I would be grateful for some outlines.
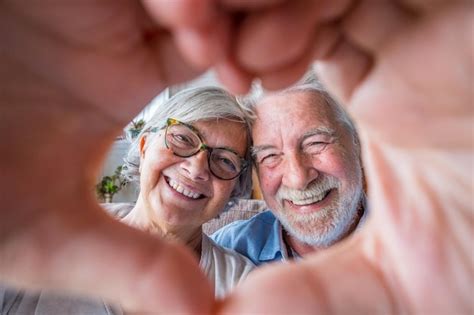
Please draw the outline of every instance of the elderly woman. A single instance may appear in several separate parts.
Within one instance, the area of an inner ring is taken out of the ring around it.
[[[231,198],[239,197],[249,192],[251,185],[250,151],[249,153],[250,139],[248,125],[248,113],[242,109],[233,96],[219,88],[209,87],[189,90],[180,93],[157,108],[156,112],[132,146],[126,159],[125,175],[131,180],[140,183],[140,191],[136,205],[124,219],[126,223],[159,235],[164,238],[181,242],[193,250],[200,259],[200,266],[214,284],[216,296],[221,297],[243,278],[254,267],[251,262],[239,254],[219,246],[203,233],[202,225],[220,214]]]
[[[124,218],[124,222],[167,239],[183,243],[196,253],[200,260],[200,267],[214,285],[216,297],[222,297],[247,275],[254,267],[250,260],[231,250],[222,248],[202,232],[202,225],[221,213],[230,199],[247,194],[251,188],[250,151],[249,114],[243,110],[233,97],[220,88],[209,87],[189,90],[180,93],[158,107],[154,115],[132,146],[127,157],[125,174],[133,181],[139,182],[140,190],[137,202],[128,215]],[[25,292],[13,290],[6,290],[0,286],[0,314],[91,314],[95,315],[110,314],[124,314],[120,308],[113,307],[102,301],[62,296],[44,292]]]

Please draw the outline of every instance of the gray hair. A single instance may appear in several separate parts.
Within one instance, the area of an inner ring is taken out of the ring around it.
[[[354,148],[356,151],[359,158],[361,153],[360,142],[356,127],[352,119],[342,105],[333,97],[329,93],[319,80],[313,70],[311,69],[295,84],[283,90],[275,93],[278,94],[282,94],[296,92],[309,92],[324,100],[326,105],[332,110],[336,117],[336,120],[342,124],[351,135],[353,140]],[[264,89],[261,85],[258,83],[253,85],[249,94],[241,99],[240,100],[245,107],[250,111],[255,112],[259,102],[265,97],[272,93]],[[256,118],[255,115],[252,119],[251,124],[252,125]]]
[[[238,182],[236,186],[231,194],[231,198],[249,198],[252,187],[252,169],[250,165],[251,157],[250,147],[251,145],[250,122],[252,118],[252,113],[240,105],[236,98],[221,88],[217,87],[199,87],[182,91],[163,103],[158,105],[154,114],[144,127],[141,132],[132,142],[127,155],[124,160],[125,164],[122,173],[129,181],[136,183],[140,182],[140,161],[139,142],[142,135],[153,128],[161,128],[165,126],[168,118],[174,118],[185,123],[191,123],[204,120],[223,119],[241,123],[245,126],[247,137],[247,148],[245,158],[249,163],[249,167],[247,167],[239,177]]]

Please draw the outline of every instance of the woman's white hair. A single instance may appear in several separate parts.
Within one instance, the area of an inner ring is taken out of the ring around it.
[[[168,118],[174,118],[182,122],[189,123],[205,120],[223,119],[236,122],[242,123],[245,127],[247,135],[247,146],[245,158],[249,163],[249,167],[239,176],[238,181],[231,195],[231,198],[246,198],[250,197],[252,187],[251,164],[251,157],[250,148],[251,144],[250,123],[252,116],[251,112],[240,105],[236,98],[221,88],[217,87],[199,87],[182,91],[163,103],[159,104],[154,114],[144,127],[141,133],[132,141],[131,146],[125,159],[125,163],[122,173],[128,180],[137,184],[140,180],[140,160],[139,143],[141,136],[152,128],[156,128],[160,129],[165,126]]]

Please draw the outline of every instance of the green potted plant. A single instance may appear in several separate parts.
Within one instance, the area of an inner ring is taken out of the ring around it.
[[[131,126],[128,130],[132,139],[136,138],[139,135],[146,123],[145,120],[141,119],[134,121],[131,122]]]
[[[126,186],[128,182],[121,173],[122,169],[122,166],[118,166],[115,171],[113,175],[108,175],[104,176],[101,180],[96,186],[96,192],[99,199],[104,202],[108,203],[112,202],[113,196],[117,193],[124,187]]]

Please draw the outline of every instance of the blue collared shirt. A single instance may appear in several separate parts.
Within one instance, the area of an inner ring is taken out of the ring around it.
[[[283,241],[281,224],[271,212],[268,210],[254,216],[247,220],[241,220],[233,222],[216,231],[211,237],[215,242],[222,246],[232,249],[249,258],[256,266],[266,263],[288,259],[288,255]]]
[[[281,224],[278,219],[274,216],[270,209],[258,214],[247,220],[239,220],[231,223],[223,227],[210,236],[216,243],[224,247],[232,249],[247,257],[257,266],[276,261],[284,261],[289,259],[287,248],[283,239],[283,229]],[[368,207],[364,204],[365,211],[358,223],[357,230],[362,226],[366,219],[368,212]],[[298,254],[293,252],[293,257],[299,258]]]

